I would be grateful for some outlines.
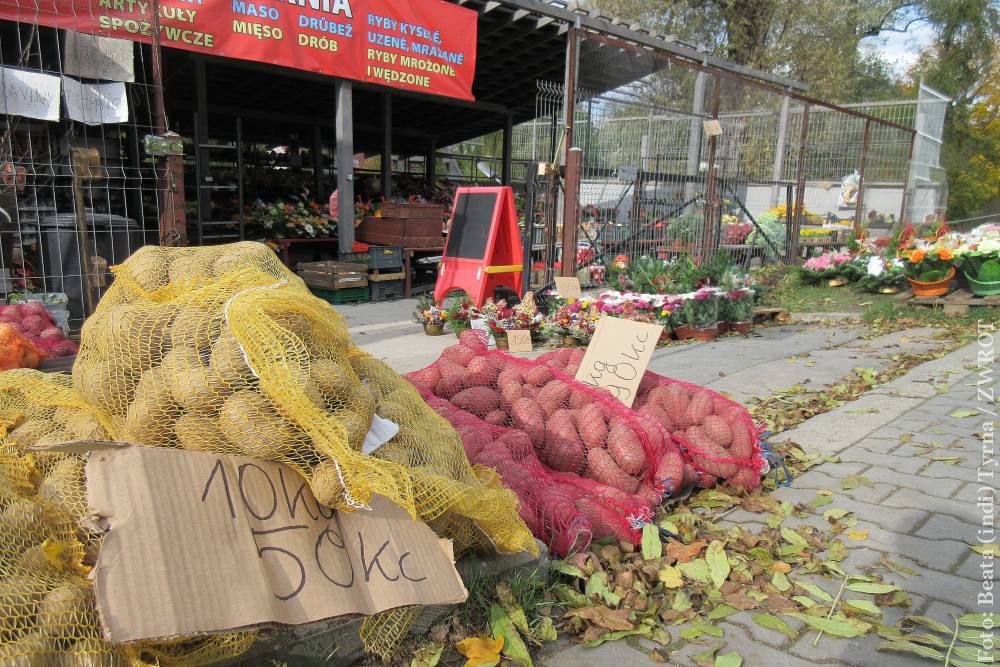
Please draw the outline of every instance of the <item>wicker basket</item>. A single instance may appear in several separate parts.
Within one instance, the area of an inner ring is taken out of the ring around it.
[[[1000,295],[1000,281],[985,282],[977,280],[966,271],[965,276],[969,284],[970,291],[977,296],[991,296]]]
[[[954,267],[951,267],[947,276],[939,281],[931,282],[920,282],[908,277],[907,278],[911,285],[914,296],[921,297],[932,297],[946,295],[950,289],[950,280],[954,277],[956,272]]]

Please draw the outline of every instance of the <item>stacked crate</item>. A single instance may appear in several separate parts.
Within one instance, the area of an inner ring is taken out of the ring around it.
[[[333,304],[365,302],[369,300],[367,264],[339,261],[321,261],[317,262],[300,262],[297,267],[297,273],[315,295]]]
[[[404,294],[405,274],[404,267],[403,246],[380,246],[372,245],[367,252],[350,253],[342,255],[342,259],[347,259],[359,265],[363,263],[367,266],[367,278],[371,301],[378,301],[401,298]]]

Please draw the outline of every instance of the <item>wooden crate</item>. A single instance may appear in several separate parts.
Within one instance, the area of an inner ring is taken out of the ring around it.
[[[322,261],[320,262],[302,262],[297,267],[297,273],[309,287],[332,290],[367,287],[368,283],[367,274],[368,269],[367,264],[360,264],[332,261]]]
[[[420,218],[382,217],[367,216],[355,232],[356,240],[366,243],[381,245],[398,245],[411,248],[444,248],[444,239],[441,233],[442,227],[442,222],[440,218]]]
[[[905,303],[916,306],[941,306],[945,315],[950,316],[960,316],[966,314],[970,308],[975,306],[1000,307],[1000,295],[982,297],[974,295],[967,289],[959,289],[948,294],[937,297],[912,297]]]
[[[405,203],[401,204],[393,203],[385,203],[380,206],[380,212],[383,217],[406,218],[435,218],[440,222],[444,220],[445,214],[445,208],[442,204],[424,203]]]
[[[396,271],[384,273],[379,270],[374,270],[368,274],[368,283],[402,280],[405,279],[406,274],[405,271]]]

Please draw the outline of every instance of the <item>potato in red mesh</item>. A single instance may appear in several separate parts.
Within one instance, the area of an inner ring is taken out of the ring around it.
[[[717,415],[708,415],[702,420],[702,425],[709,437],[718,445],[725,448],[728,447],[733,440],[733,432],[728,423],[721,417]]]
[[[576,422],[579,433],[585,445],[589,448],[605,446],[608,434],[608,428],[601,405],[597,403],[590,403],[577,410]]]
[[[706,416],[710,415],[714,410],[713,392],[705,391],[698,391],[691,396],[685,416],[687,425],[692,425],[701,424]]]
[[[732,457],[745,460],[751,458],[753,451],[753,436],[751,428],[747,422],[742,420],[738,420],[731,423],[732,440],[729,450]]]
[[[659,506],[662,502],[664,494],[652,485],[642,482],[634,495],[644,504],[652,508]]]
[[[619,515],[594,498],[584,497],[574,502],[576,510],[590,522],[593,539],[601,539],[612,536],[617,536],[622,530],[620,525],[621,519]]]
[[[553,377],[552,371],[546,366],[541,364],[531,368],[524,373],[524,381],[537,387],[539,387],[550,381]]]
[[[695,425],[690,427],[684,434],[684,438],[690,446],[688,453],[690,460],[694,466],[714,476],[726,478],[735,474],[738,468],[735,464],[722,461],[733,457],[726,449],[719,446],[710,439],[702,426]]]
[[[500,386],[501,407],[505,410],[509,410],[517,401],[524,397],[521,384],[508,383]]]
[[[500,371],[496,360],[492,357],[483,355],[475,357],[468,363],[467,370],[467,384],[477,386],[492,386],[497,378]]]
[[[501,389],[509,385],[514,385],[519,387],[525,382],[523,374],[519,368],[515,367],[506,367],[499,371],[497,378],[497,386]]]
[[[488,387],[478,386],[472,386],[453,395],[450,400],[458,408],[482,418],[499,407],[500,399],[496,391]]]
[[[571,348],[561,348],[547,353],[540,356],[537,360],[552,368],[555,368],[560,370],[564,369],[569,359]]]
[[[594,480],[628,493],[634,493],[639,485],[639,480],[626,473],[615,461],[609,452],[601,448],[587,449],[587,476]]]
[[[462,376],[454,374],[449,375],[443,375],[433,390],[435,395],[446,400],[450,400],[453,396],[462,391],[465,385]]]
[[[502,462],[509,461],[513,461],[513,457],[504,443],[494,441],[483,447],[479,454],[475,463],[488,467],[498,468]]]
[[[760,484],[760,473],[751,468],[743,467],[733,476],[725,482],[738,491],[743,491],[755,488]]]
[[[523,432],[519,430],[512,429],[497,439],[497,443],[502,443],[508,450],[515,461],[521,461],[534,458],[535,452],[530,438]]]
[[[470,461],[475,462],[483,448],[492,442],[493,438],[488,429],[469,425],[463,425],[456,428],[462,440],[463,446],[467,457]]]
[[[685,465],[683,457],[676,448],[667,448],[657,465],[654,477],[657,484],[663,488],[665,494],[676,494],[684,487]]]
[[[507,424],[508,418],[507,414],[503,410],[497,409],[491,411],[485,416],[484,420],[492,425],[503,426]]]
[[[567,403],[571,390],[570,386],[561,380],[557,379],[553,379],[544,385],[538,393],[536,400],[548,417],[556,411],[564,407]]]
[[[637,409],[637,413],[650,417],[658,423],[668,432],[672,432],[676,429],[668,413],[659,403],[648,402]]]
[[[576,426],[574,413],[566,409],[561,409],[554,412],[547,420],[545,426],[545,441],[542,458],[547,465],[556,471],[580,473],[584,468],[584,447]]]
[[[571,392],[568,401],[570,409],[578,409],[597,401],[597,397],[591,393],[575,387]]]
[[[511,422],[514,427],[526,433],[536,448],[544,447],[545,440],[545,415],[541,408],[530,398],[524,397],[515,402],[511,409]]]
[[[464,367],[468,365],[471,360],[476,357],[476,352],[465,345],[457,345],[445,349],[442,353],[442,359],[446,359],[454,362]]]
[[[436,365],[432,365],[411,374],[408,377],[417,382],[427,389],[433,392],[441,378],[441,373],[439,369]]]
[[[667,393],[662,406],[666,409],[674,428],[685,429],[690,425],[687,418],[687,411],[690,400],[688,393],[683,387],[678,384],[670,384],[667,388]]]
[[[619,467],[630,475],[639,475],[647,464],[647,460],[642,444],[633,427],[626,419],[619,417],[612,420],[607,437],[607,448]]]

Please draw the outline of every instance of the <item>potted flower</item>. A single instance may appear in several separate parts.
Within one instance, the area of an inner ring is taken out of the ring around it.
[[[807,259],[802,266],[800,274],[805,282],[816,285],[824,284],[828,287],[836,287],[846,285],[849,281],[846,272],[846,266],[851,260],[850,254],[842,252],[830,252]]]
[[[722,306],[722,320],[727,322],[729,330],[745,335],[752,331],[754,294],[751,289],[744,287],[734,287],[723,295]]]
[[[440,308],[428,297],[423,297],[418,300],[416,311],[414,313],[414,318],[417,323],[422,324],[425,335],[432,336],[439,336],[444,334],[444,326],[448,319],[448,315],[447,311]]]
[[[448,326],[456,337],[460,337],[461,333],[471,327],[470,320],[477,317],[477,310],[473,303],[467,298],[457,299],[445,310],[446,316],[445,320]]]
[[[872,293],[889,294],[895,294],[900,292],[908,285],[904,266],[898,259],[891,263],[886,263],[885,259],[877,254],[868,258],[866,272],[857,282],[858,287]]]
[[[693,329],[691,336],[698,340],[714,340],[718,334],[717,324],[718,320],[718,299],[716,290],[712,288],[702,288],[696,292],[684,302],[684,313],[686,321]]]
[[[980,233],[976,232],[962,239],[955,253],[961,263],[964,275],[969,284],[970,291],[977,296],[988,296],[1000,294],[1000,232],[992,231],[987,231]]]
[[[942,296],[950,290],[950,281],[956,273],[954,265],[954,255],[951,250],[942,246],[937,247],[912,247],[901,255],[905,268],[906,275],[915,296]]]

